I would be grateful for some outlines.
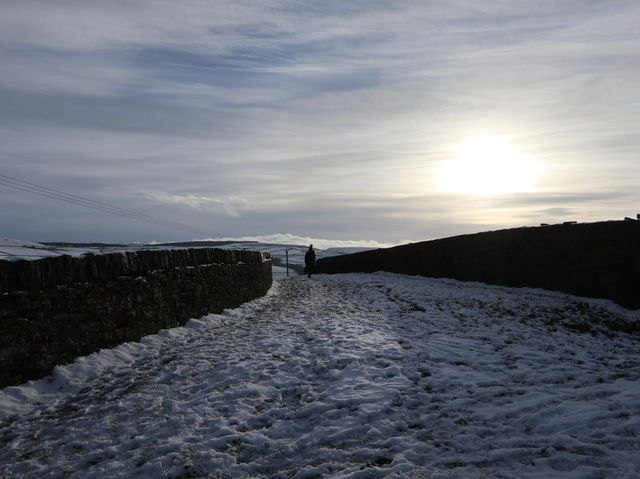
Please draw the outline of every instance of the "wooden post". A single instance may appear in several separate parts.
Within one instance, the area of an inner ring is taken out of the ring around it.
[[[286,250],[286,276],[289,277],[289,257],[288,250]]]

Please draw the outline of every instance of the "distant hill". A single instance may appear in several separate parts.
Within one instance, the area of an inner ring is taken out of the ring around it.
[[[65,248],[63,247],[82,248],[125,248],[130,246],[126,244],[114,243],[86,243],[64,242],[40,242],[39,244],[47,246]]]
[[[154,243],[145,246],[152,246],[175,247],[210,247],[223,246],[233,244],[257,244],[257,241],[245,241],[226,240],[222,241],[194,241],[180,242],[158,243]]]
[[[157,243],[147,243],[126,244],[116,243],[91,243],[69,242],[41,242],[40,244],[49,246],[58,247],[91,248],[120,248],[141,247],[197,247],[211,247],[242,243],[248,243],[253,244],[258,242],[254,241],[234,241],[227,240],[223,241],[193,241],[179,242]]]

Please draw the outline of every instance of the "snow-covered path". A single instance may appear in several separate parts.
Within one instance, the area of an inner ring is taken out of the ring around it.
[[[0,391],[0,477],[149,477],[284,477],[514,477],[592,477],[631,478],[640,476],[640,348],[638,337],[594,327],[585,333],[586,325],[604,321],[639,321],[640,315],[606,302],[541,291],[387,274],[278,279],[269,294],[238,309],[192,321],[185,326],[80,359],[56,370],[51,378]]]

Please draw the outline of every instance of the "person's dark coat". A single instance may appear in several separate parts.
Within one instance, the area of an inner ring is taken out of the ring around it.
[[[316,257],[315,252],[313,249],[313,245],[310,245],[310,246],[306,253],[305,254],[305,272],[310,278],[313,271],[315,264]]]

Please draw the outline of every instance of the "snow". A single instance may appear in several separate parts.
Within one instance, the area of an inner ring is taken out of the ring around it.
[[[0,477],[143,478],[226,477],[365,478],[541,478],[640,477],[640,347],[637,336],[608,330],[607,323],[640,321],[640,314],[609,302],[532,289],[510,288],[447,280],[379,273],[286,278],[277,278],[268,295],[238,308],[192,320],[186,325],[81,358],[71,364],[57,367],[51,377],[0,390]]]
[[[288,261],[290,266],[304,266],[304,257],[309,245],[277,243],[233,243],[219,247],[223,249],[260,251],[269,253],[274,261],[278,266],[285,267],[288,253]],[[367,247],[333,247],[325,249],[319,249],[314,246],[317,260],[325,257],[342,255],[355,253],[372,249]],[[297,274],[290,270],[290,274]]]
[[[411,242],[409,240],[405,240],[398,243],[383,243],[373,240],[343,240],[316,238],[285,233],[278,234],[236,237],[224,237],[212,239],[217,240],[237,242],[245,242],[247,241],[266,244],[303,245],[308,245],[313,244],[315,248],[326,250],[332,249],[349,251],[350,250],[354,251],[379,248],[385,248]]]
[[[61,252],[38,243],[2,238],[0,238],[0,259],[8,260],[37,259],[52,256],[59,256]]]
[[[53,256],[67,255],[78,257],[89,253],[94,254],[104,254],[128,251],[133,252],[143,250],[160,250],[194,248],[199,246],[191,246],[143,244],[133,244],[126,246],[61,246],[53,247],[38,243],[10,239],[0,238],[0,260],[16,261],[21,260],[35,260]],[[287,252],[290,267],[289,275],[294,276],[300,273],[304,264],[304,257],[309,245],[278,243],[258,243],[237,242],[217,246],[213,248],[270,252],[274,264],[273,269],[274,277],[287,276],[286,270]],[[324,257],[348,254],[371,249],[371,247],[341,246],[324,249],[315,248],[317,260]],[[286,238],[292,235],[273,235],[278,237],[282,236]]]
[[[114,247],[86,246],[82,247],[66,246],[50,246],[39,243],[13,239],[4,238],[0,238],[0,260],[16,261],[23,260],[36,260],[48,257],[67,255],[77,257],[88,253],[97,254],[101,254],[128,251],[135,251],[143,248],[144,245],[131,245],[127,247],[122,246]]]

